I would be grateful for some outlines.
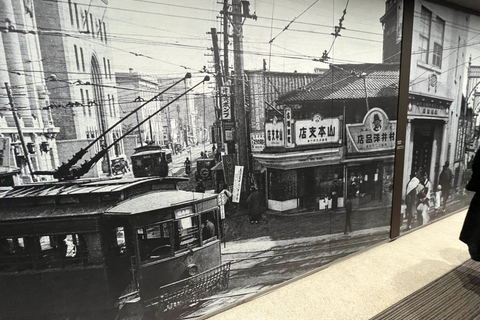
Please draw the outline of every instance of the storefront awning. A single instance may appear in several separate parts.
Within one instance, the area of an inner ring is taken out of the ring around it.
[[[339,148],[330,148],[313,150],[292,152],[276,153],[263,153],[253,154],[253,158],[264,167],[285,170],[331,165],[334,164],[339,164],[342,158],[343,152],[342,148],[338,147]]]
[[[219,162],[213,166],[210,170],[213,171],[223,171],[223,162],[221,161]]]

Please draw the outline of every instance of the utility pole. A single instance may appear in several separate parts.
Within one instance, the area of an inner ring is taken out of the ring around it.
[[[244,98],[243,76],[244,72],[243,49],[243,31],[241,11],[241,0],[233,0],[233,6],[232,10],[233,14],[232,21],[233,19],[233,37],[234,59],[234,68],[235,72],[234,79],[234,108],[235,130],[235,137],[238,147],[238,155],[239,165],[245,166],[245,172],[249,173],[246,141],[247,140],[246,133],[245,109]]]
[[[17,129],[17,130],[22,147],[27,164],[32,178],[32,182],[36,182],[36,181],[30,161],[28,154],[29,154],[26,146],[21,128],[15,108],[11,91],[8,82],[5,82],[5,85],[12,113]]]
[[[243,24],[246,18],[251,18],[256,20],[256,15],[250,15],[248,1],[234,0],[232,4],[233,35],[234,57],[234,67],[235,71],[234,84],[234,107],[235,129],[235,136],[238,146],[238,151],[239,165],[245,166],[246,172],[249,173],[249,166],[247,144],[248,136],[247,138],[246,118],[246,114],[244,94],[244,70],[243,47]]]
[[[229,72],[228,51],[229,38],[228,31],[228,0],[224,0],[222,14],[223,12],[223,25],[224,47],[224,84],[227,85],[228,81]]]
[[[220,95],[220,91],[222,86],[222,77],[220,61],[220,55],[218,43],[218,38],[216,28],[211,28],[211,32],[213,48],[215,72],[216,88],[215,102],[218,107],[219,108],[215,110],[216,114],[216,118],[218,121],[220,131],[220,142],[223,142],[223,124],[221,120],[221,112],[219,111],[221,107]],[[218,145],[219,141],[216,141]]]

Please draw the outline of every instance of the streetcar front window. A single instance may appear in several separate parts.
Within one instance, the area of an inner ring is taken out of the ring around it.
[[[147,226],[142,228],[137,228],[137,235],[139,242],[140,257],[141,261],[145,261],[157,259],[161,259],[169,257],[172,255],[171,247],[170,234],[170,222],[165,222]]]

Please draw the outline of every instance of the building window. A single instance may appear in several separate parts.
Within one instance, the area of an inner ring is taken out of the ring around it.
[[[70,13],[71,25],[74,26],[74,21],[73,16],[72,5],[71,0],[68,0],[69,12]]]
[[[105,43],[107,43],[107,39],[106,26],[104,21],[103,23],[103,31],[104,35]]]
[[[83,115],[86,116],[87,112],[86,113],[86,108],[85,104],[84,95],[83,89],[80,89],[81,101],[82,106],[83,110]]]
[[[92,37],[95,38],[94,23],[92,14],[90,14],[90,20],[92,33]]]
[[[103,36],[102,27],[102,23],[100,19],[98,19],[98,33],[100,34],[100,38],[103,43]]]
[[[87,34],[90,31],[88,17],[88,13],[86,9],[84,12],[85,17],[84,15],[84,22],[83,20],[84,28],[86,27]]]
[[[74,5],[75,11],[75,15],[77,28],[79,28],[79,23],[78,8],[76,2]]]
[[[106,60],[104,56],[103,60],[104,66],[105,78],[109,77],[108,76],[107,69]]]
[[[418,48],[420,55],[420,61],[425,62],[423,63],[428,63],[429,44],[430,38],[431,21],[432,15],[431,11],[422,6],[421,12],[419,36],[420,36],[419,43],[419,48]]]
[[[111,79],[111,72],[110,61],[111,60],[107,59],[108,71],[109,79]]]
[[[443,42],[445,26],[445,22],[442,18],[436,17],[434,29],[434,31],[432,35],[432,39],[434,43],[433,47],[432,64],[438,67],[439,68],[441,68],[442,63],[443,49]]]
[[[92,112],[90,102],[89,92],[90,91],[86,90],[86,97],[88,109],[88,113],[90,117],[92,116]]]
[[[439,67],[437,68],[441,68],[442,61],[442,57],[443,47],[437,43],[434,43],[433,53],[432,62],[433,65]]]
[[[80,54],[82,66],[82,69],[85,73],[85,66],[84,59],[83,48],[80,47]]]
[[[109,112],[110,116],[113,116],[112,107],[111,101],[111,97],[109,93],[108,96],[108,102]]]
[[[113,110],[114,114],[115,118],[116,117],[115,100],[114,96],[112,95],[111,97]]]
[[[76,62],[77,70],[80,70],[80,67],[78,53],[77,47],[78,46],[74,45],[74,49]]]

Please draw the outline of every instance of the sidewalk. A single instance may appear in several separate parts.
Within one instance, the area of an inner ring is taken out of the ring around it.
[[[252,297],[239,301],[230,306],[229,310],[212,317],[213,320],[288,319],[369,319],[405,297],[452,270],[469,258],[466,246],[457,239],[465,216],[466,210],[444,218],[424,228],[420,228],[401,237],[394,241],[387,242],[340,260],[326,267],[297,278]]]

